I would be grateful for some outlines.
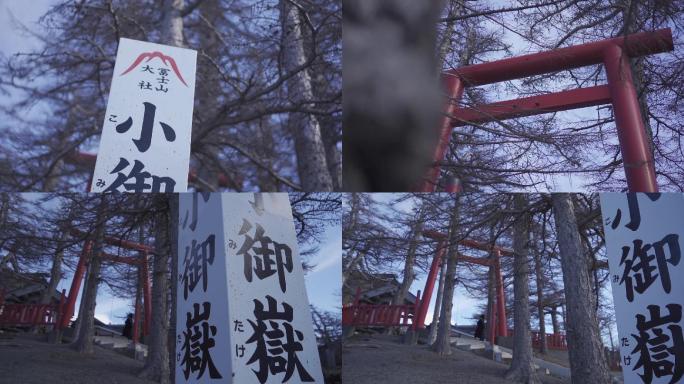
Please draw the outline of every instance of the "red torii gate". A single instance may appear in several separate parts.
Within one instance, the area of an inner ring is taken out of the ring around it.
[[[630,58],[672,51],[674,47],[671,30],[667,28],[651,32],[645,32],[543,52],[463,67],[443,73],[443,78],[449,100],[445,108],[445,116],[442,120],[439,142],[433,155],[433,164],[419,189],[422,193],[435,191],[440,173],[440,162],[444,159],[453,128],[470,123],[481,123],[612,103],[629,192],[658,192],[654,163],[647,138],[629,62]],[[462,108],[457,105],[463,94],[465,87],[489,84],[526,77],[587,66],[604,63],[608,85],[589,87],[494,103],[470,108]],[[446,191],[455,192],[460,191],[460,185],[447,183]]]
[[[505,300],[502,274],[500,260],[501,256],[513,256],[513,251],[496,246],[494,246],[469,239],[462,239],[459,244],[467,247],[491,252],[491,258],[479,258],[458,254],[457,259],[462,261],[490,267],[494,269],[496,284],[496,302],[492,305],[490,313],[488,313],[489,335],[490,342],[494,344],[497,336],[507,337],[508,331],[506,317]],[[422,231],[424,236],[438,241],[438,251],[433,259],[426,283],[423,297],[418,317],[418,327],[424,328],[424,323],[433,289],[446,248],[448,237],[446,234],[431,230]]]
[[[140,283],[142,287],[144,311],[143,328],[143,335],[149,335],[151,319],[151,295],[148,268],[148,254],[154,253],[154,248],[149,246],[110,236],[105,236],[104,241],[106,244],[140,252],[142,257],[123,257],[115,255],[111,255],[103,252],[100,256],[104,259],[136,266],[139,267]],[[74,274],[66,303],[64,307],[64,312],[60,319],[59,329],[63,329],[67,327],[74,313],[76,300],[84,277],[92,249],[93,240],[86,240],[82,251]],[[139,320],[140,304],[136,296],[133,335],[133,340],[136,344],[139,339],[139,333],[138,328]],[[72,229],[71,235],[84,237],[85,233],[76,229]]]
[[[440,265],[447,250],[448,235],[435,231],[426,230],[421,233],[425,237],[438,241],[437,250],[431,264],[422,297],[420,291],[418,291],[415,305],[368,305],[359,303],[360,291],[358,290],[353,304],[343,306],[343,325],[382,326],[397,326],[408,325],[408,320],[412,319],[411,327],[415,330],[426,328],[424,324]],[[482,243],[474,240],[464,239],[458,243],[467,247],[491,252],[492,258],[477,258],[459,254],[458,259],[462,261],[488,266],[494,269],[497,287],[496,294],[496,303],[492,306],[488,321],[490,333],[489,340],[494,344],[496,336],[507,336],[508,330],[506,320],[505,302],[500,260],[501,255],[513,256],[513,251],[503,248]]]

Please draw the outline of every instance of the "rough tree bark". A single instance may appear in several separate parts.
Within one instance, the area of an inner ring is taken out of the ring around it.
[[[177,239],[178,199],[178,195],[174,194],[170,199],[170,225],[169,230],[171,241],[171,259],[173,276],[171,279],[173,286],[171,297],[171,313],[166,312],[166,305],[164,308],[164,313],[167,318],[164,322],[169,324],[166,330],[167,334],[166,339],[166,349],[168,354],[166,359],[161,358],[157,359],[156,363],[161,364],[166,364],[168,368],[168,372],[166,375],[171,382],[175,382],[175,349],[176,345],[175,340],[176,303],[175,280],[177,273]],[[180,47],[184,47],[183,30],[184,26],[183,24],[182,11],[184,7],[184,0],[166,0],[164,4],[163,24],[166,29],[163,33],[166,44]],[[163,367],[156,367],[160,372],[164,372]],[[163,297],[166,301],[166,292]],[[156,261],[155,263],[155,275],[156,273]],[[160,333],[160,338],[163,337]],[[166,288],[168,291],[168,284]]]
[[[397,305],[403,304],[410,287],[414,280],[415,275],[414,270],[416,251],[418,244],[418,240],[422,231],[423,225],[422,221],[423,215],[419,212],[416,222],[412,225],[411,232],[411,238],[404,266],[403,277],[400,285],[392,300],[392,304]],[[408,332],[412,332],[414,327],[409,327]],[[391,332],[393,328],[389,327],[387,331]],[[406,338],[407,341],[413,338]]]
[[[586,383],[609,384],[611,380],[601,342],[596,314],[592,305],[592,290],[585,252],[583,250],[580,238],[572,200],[570,194],[552,194],[552,200],[563,274],[566,304],[566,318],[565,327],[567,335],[572,384]]]
[[[169,225],[168,232],[169,236],[170,252],[171,275],[169,276],[170,296],[170,319],[167,339],[168,341],[168,351],[169,357],[167,360],[169,364],[170,374],[170,381],[175,383],[175,367],[176,362],[175,358],[176,348],[176,314],[177,284],[176,280],[178,275],[178,228],[179,206],[179,194],[174,194],[170,196],[169,205]]]
[[[416,222],[412,227],[411,234],[411,238],[405,264],[404,263],[403,277],[400,285],[392,300],[392,304],[397,305],[402,305],[409,290],[409,289],[413,282],[415,276],[413,268],[414,268],[416,252],[420,235],[423,229],[422,216],[420,214]]]
[[[302,189],[306,191],[333,191],[333,182],[327,164],[325,147],[322,138],[320,124],[314,115],[298,113],[291,113],[289,120],[289,125],[292,130],[294,137],[298,173]],[[280,0],[280,6],[282,31],[282,42],[284,69],[288,72],[294,71],[308,62],[304,48],[302,28],[304,24],[300,15],[300,9],[287,0]],[[309,102],[314,99],[310,75],[307,68],[302,68],[287,81],[288,97],[294,103],[306,107]]]
[[[52,293],[56,291],[58,285],[62,278],[61,271],[62,264],[64,253],[63,243],[68,238],[69,232],[63,229],[59,234],[57,248],[53,258],[48,285],[41,295],[40,300],[40,304],[49,304],[52,298]],[[54,336],[50,338],[51,342],[57,343],[61,343],[62,332],[55,327],[52,332]],[[39,330],[35,326],[34,331]]]
[[[547,350],[546,331],[543,288],[544,281],[542,271],[542,263],[541,254],[536,246],[537,242],[533,242],[532,250],[534,255],[535,267],[536,290],[537,302],[537,313],[539,320],[539,325],[540,343],[539,352],[542,354],[546,354]]]
[[[514,251],[514,326],[515,332],[514,336],[513,357],[511,365],[505,375],[506,379],[522,383],[541,383],[534,368],[533,361],[533,352],[531,343],[529,301],[529,274],[528,257],[530,245],[529,236],[530,215],[527,206],[526,195],[518,193],[513,196],[514,211],[520,215],[514,225],[513,245]]]
[[[56,290],[58,285],[61,280],[61,269],[64,253],[63,245],[70,233],[66,230],[62,230],[59,235],[58,240],[57,248],[53,257],[48,286],[47,286],[45,291],[41,294],[40,303],[43,304],[47,304],[51,301],[52,293]]]
[[[364,259],[368,251],[368,244],[361,250],[357,251],[357,255],[353,258],[343,270],[343,278],[342,282],[344,286],[351,273],[353,272],[355,266]]]
[[[152,306],[152,321],[148,344],[149,350],[145,366],[138,376],[164,384],[169,384],[169,371],[168,336],[169,320],[168,303],[169,253],[169,210],[164,210],[155,217],[155,253],[153,257]],[[159,206],[168,207],[169,195],[159,195],[158,200]]]
[[[219,164],[219,146],[215,145],[217,132],[215,131],[203,136],[201,145],[197,148],[197,156],[201,161],[201,166],[198,172],[198,176],[202,181],[197,186],[197,191],[210,192],[219,190],[219,175],[221,171]],[[200,126],[196,128],[198,132],[202,132],[214,123],[214,119],[221,109],[221,82],[217,71],[203,71],[202,86],[196,88],[196,98],[202,107],[206,121],[199,121]],[[199,36],[199,44],[205,55],[218,62],[221,52],[221,45],[214,29],[205,29]],[[224,16],[217,1],[204,1],[199,7],[200,17],[208,23],[215,25],[216,21]]]
[[[447,263],[443,259],[440,268],[440,273],[437,293],[435,306],[433,314],[433,319],[432,323],[428,337],[428,344],[431,345],[436,341],[437,336],[437,332],[441,310],[444,294],[444,289],[446,273]]]
[[[493,266],[488,267],[487,298],[486,321],[485,325],[484,332],[485,341],[486,339],[491,343],[490,347],[492,350],[496,340],[490,340],[491,331],[491,327],[495,327],[495,320],[492,315],[496,299],[496,279],[495,272]],[[493,253],[490,258],[494,257]]]
[[[558,311],[557,306],[553,306],[551,309],[551,317],[552,323],[553,333],[556,334],[560,333],[560,326],[558,320]]]
[[[97,293],[100,281],[101,259],[106,221],[105,212],[108,200],[108,195],[101,194],[97,217],[97,222],[95,227],[94,242],[82,301],[81,312],[79,312],[78,335],[72,346],[77,352],[85,354],[92,354],[94,351],[93,347],[94,329],[94,319]]]
[[[451,322],[457,262],[459,234],[459,212],[460,208],[459,195],[455,193],[454,206],[452,212],[450,225],[448,249],[445,255],[447,261],[447,265],[441,312],[438,324],[438,331],[436,340],[431,348],[438,354],[442,356],[451,354],[450,346]]]
[[[73,334],[72,340],[77,340],[81,327],[80,325],[82,321],[83,316],[81,314],[85,313],[85,300],[81,299],[79,306],[78,312],[78,316],[73,324],[74,333]],[[85,266],[85,270],[88,271],[90,267],[90,259],[92,254],[92,248],[91,253],[83,256],[86,258]],[[84,287],[88,286],[89,274],[86,272],[84,275],[82,285]],[[83,296],[83,292],[85,292],[85,288],[83,288],[82,292],[82,298]]]

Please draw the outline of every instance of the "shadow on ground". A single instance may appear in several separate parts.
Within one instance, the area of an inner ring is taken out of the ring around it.
[[[451,356],[441,357],[430,351],[426,345],[407,346],[401,343],[401,336],[373,335],[375,336],[356,336],[344,341],[342,362],[343,360],[342,377],[344,383],[367,384],[406,384],[451,383],[496,384],[511,383],[503,378],[509,365],[496,362],[472,353],[453,348]],[[544,384],[562,384],[568,381],[546,375],[539,375]]]
[[[154,382],[137,378],[135,374],[143,367],[143,363],[113,351],[96,346],[94,355],[88,356],[80,355],[65,344],[58,345],[50,344],[37,338],[23,335],[9,340],[0,340],[0,381],[4,383],[41,384],[49,383],[98,384],[145,384]]]

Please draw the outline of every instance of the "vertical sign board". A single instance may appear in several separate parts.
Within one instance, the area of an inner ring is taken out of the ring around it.
[[[231,383],[232,368],[231,361],[230,323],[226,285],[227,262],[221,210],[221,194],[180,193],[179,199],[178,246],[178,276],[176,282],[176,351],[175,362],[177,383]]]
[[[290,204],[287,193],[232,194],[223,194],[224,226],[228,257],[228,295],[231,314],[231,337],[235,383],[244,384],[285,383],[324,383],[322,375],[310,309],[305,287],[304,278]]]
[[[307,295],[289,199],[286,193],[233,193],[229,194],[182,194],[181,199],[179,226],[179,260],[176,373],[177,383],[214,382],[242,384],[289,383],[324,383]],[[208,329],[195,323],[193,312],[196,304],[205,305],[204,300],[210,301],[211,316],[205,314]],[[201,251],[208,235],[215,235],[215,253]],[[185,281],[191,293],[198,292],[201,298],[183,304]],[[188,229],[193,222],[196,228],[208,228],[199,235],[189,236]],[[216,371],[221,377],[211,375],[208,361],[212,361]],[[206,291],[203,290],[203,276],[209,277]],[[223,270],[212,275],[214,268]],[[220,208],[214,202],[220,198]],[[200,212],[196,217],[191,212]],[[227,322],[223,316],[229,314]],[[189,246],[190,251],[182,251]]]
[[[121,38],[119,44],[95,169],[91,186],[92,192],[118,191],[123,192],[183,192],[187,190],[197,51]]]
[[[684,306],[684,265],[681,254],[684,243],[684,194],[602,193],[600,196],[612,289],[618,329],[622,369],[625,384],[648,383],[675,383],[684,382],[684,347],[682,310]]]

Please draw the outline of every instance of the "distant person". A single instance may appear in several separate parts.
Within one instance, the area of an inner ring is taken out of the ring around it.
[[[483,341],[484,339],[484,329],[485,325],[484,320],[485,316],[481,315],[477,323],[475,331],[474,337]]]
[[[133,318],[133,314],[129,313],[126,318],[122,333],[122,337],[123,336],[129,339],[129,340],[132,339],[132,332]]]

